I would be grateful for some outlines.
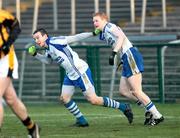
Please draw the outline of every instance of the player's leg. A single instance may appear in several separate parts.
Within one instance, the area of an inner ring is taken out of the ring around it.
[[[73,114],[76,119],[76,123],[75,124],[76,126],[85,127],[89,125],[83,114],[81,112],[76,103],[76,102],[71,99],[72,95],[74,94],[75,88],[73,85],[72,81],[66,77],[65,76],[63,87],[62,85],[62,90],[61,94],[60,99],[63,103],[64,105],[71,114]]]
[[[123,63],[123,65],[122,76],[126,77],[129,84],[132,89],[133,95],[139,99],[144,106],[145,106],[146,110],[151,112],[152,113],[154,118],[159,119],[163,116],[158,112],[158,111],[155,106],[150,99],[142,90],[142,76],[141,72],[145,71],[144,70],[143,60],[142,56],[137,49],[138,48],[133,47],[129,49],[128,49],[125,54],[124,53],[122,57]]]
[[[8,79],[5,77],[0,77],[0,129],[2,126],[4,113],[3,115],[4,111],[3,110],[3,105],[2,100],[4,93],[7,88],[9,84]]]
[[[98,105],[106,107],[108,107],[112,108],[117,109],[124,113],[124,114],[127,118],[129,123],[132,123],[133,119],[133,115],[130,105],[125,103],[119,102],[108,97],[101,97],[97,96],[95,92],[92,90],[95,88],[90,88],[84,92],[83,93],[88,101],[92,104],[94,105]]]
[[[32,120],[31,119],[28,115],[27,110],[25,106],[19,99],[17,96],[14,88],[10,78],[7,78],[9,83],[9,85],[4,94],[4,99],[5,97],[6,102],[12,110],[16,115],[22,122],[26,127],[28,131],[30,136],[33,138],[39,138],[39,126]]]
[[[94,105],[101,105],[101,106],[113,108],[118,109],[124,113],[128,119],[129,123],[132,123],[133,119],[133,114],[132,112],[129,104],[121,103],[108,97],[100,97],[96,95],[94,85],[92,78],[91,72],[90,69],[88,69],[81,79],[80,83],[80,87],[82,90],[84,95],[89,102]]]
[[[95,92],[93,87],[92,87],[88,89],[84,92],[83,93],[86,98],[90,103],[94,105],[98,105],[102,106],[107,107],[118,109],[120,109],[123,113],[126,109],[126,104],[124,103],[117,102],[117,101],[112,99],[108,97],[103,97],[97,96]]]
[[[138,98],[134,96],[132,90],[131,85],[130,87],[128,80],[127,82],[127,78],[122,76],[120,80],[119,91],[122,96],[126,97],[131,100],[135,101],[135,103],[139,106],[143,106],[143,103],[142,102],[138,100]]]
[[[163,121],[164,118],[163,117],[159,112],[152,101],[150,99],[142,90],[142,75],[143,74],[139,73],[137,74],[136,74],[128,78],[128,81],[132,88],[133,92],[133,93],[145,106],[146,110],[151,112],[153,116],[153,119],[158,121],[156,121],[157,124]],[[154,125],[156,125],[155,123]]]
[[[3,110],[2,99],[0,99],[0,132],[1,130],[3,119],[4,111]]]

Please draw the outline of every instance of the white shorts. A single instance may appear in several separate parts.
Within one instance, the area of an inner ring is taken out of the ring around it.
[[[9,57],[8,55],[4,56],[6,57],[0,58],[0,77],[7,77],[8,76],[9,66],[8,56]],[[18,63],[17,58],[15,52],[14,55],[14,66],[12,74],[12,76],[14,79],[18,79]]]

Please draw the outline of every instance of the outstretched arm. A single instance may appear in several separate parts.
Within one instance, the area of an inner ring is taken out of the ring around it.
[[[71,43],[81,41],[82,40],[93,36],[93,33],[91,32],[85,32],[87,33],[82,33],[71,36],[67,36],[66,39],[67,39],[67,43]]]
[[[80,41],[87,38],[98,35],[98,33],[99,35],[101,31],[98,29],[96,29],[92,32],[88,32],[77,34],[72,36],[68,36],[66,37],[67,41],[67,43],[71,43],[75,42]]]

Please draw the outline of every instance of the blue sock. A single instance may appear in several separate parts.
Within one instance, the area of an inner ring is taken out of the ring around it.
[[[126,108],[126,104],[122,103],[120,103],[107,97],[103,97],[104,102],[104,106],[107,107],[109,107],[119,109],[123,112],[124,112]]]
[[[120,103],[119,109],[123,112],[127,109],[125,108],[127,108],[125,103]]]
[[[70,112],[71,113],[78,119],[79,118],[82,116],[83,116],[78,107],[76,103],[72,100],[70,101],[69,102],[65,104],[65,106]]]

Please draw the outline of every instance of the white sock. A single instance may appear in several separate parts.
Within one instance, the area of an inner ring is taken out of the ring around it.
[[[161,115],[155,106],[151,101],[146,107],[146,109],[150,111],[153,115],[153,118],[157,119],[158,118],[162,117],[162,113]]]

